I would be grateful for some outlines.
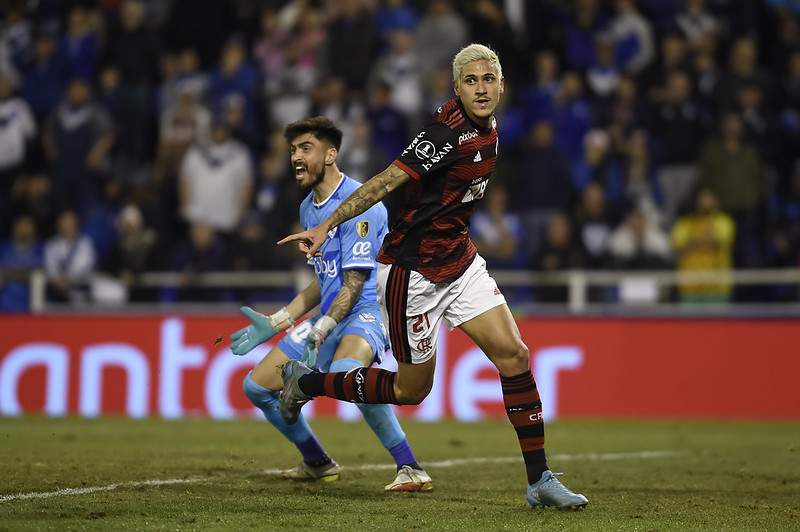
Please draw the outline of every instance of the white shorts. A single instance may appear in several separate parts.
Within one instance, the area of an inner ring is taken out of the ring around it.
[[[439,330],[443,319],[450,330],[475,317],[495,307],[507,302],[487,270],[485,260],[477,254],[470,267],[456,280],[449,283],[433,283],[415,271],[403,269],[397,266],[378,263],[377,276],[377,294],[384,320],[388,327],[391,347],[397,362],[419,364],[427,361],[435,354]]]

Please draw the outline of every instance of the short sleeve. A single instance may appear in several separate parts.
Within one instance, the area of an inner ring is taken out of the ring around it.
[[[376,269],[376,258],[380,248],[382,239],[379,231],[382,226],[379,216],[380,210],[374,206],[360,216],[346,222],[340,226],[341,270],[354,269]]]
[[[440,122],[430,122],[419,132],[409,145],[394,162],[393,164],[407,173],[414,179],[421,179],[428,174],[450,165],[456,160],[458,141],[456,133],[444,124]]]

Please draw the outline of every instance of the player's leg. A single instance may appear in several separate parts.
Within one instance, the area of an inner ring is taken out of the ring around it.
[[[281,472],[283,478],[302,480],[337,480],[339,476],[339,467],[326,453],[301,413],[297,423],[287,424],[279,413],[280,391],[283,385],[280,375],[280,367],[290,359],[279,344],[268,353],[244,379],[243,388],[245,394],[255,406],[261,410],[265,418],[285,437],[296,446],[302,457],[301,461],[295,468]]]
[[[398,474],[386,486],[386,491],[429,491],[433,489],[431,479],[418,462],[390,404],[378,404],[356,403],[367,423],[384,446],[390,453],[395,461]],[[380,332],[382,325],[378,323],[372,328],[368,325],[359,323],[355,327],[345,329],[352,333],[342,337],[329,369],[333,373],[345,372],[371,366],[376,357],[376,352],[382,351],[385,344],[385,336]]]
[[[447,306],[448,291],[428,281],[417,273],[394,266],[378,264],[378,295],[384,320],[388,327],[393,353],[398,362],[398,372],[392,372],[377,368],[361,368],[347,372],[329,373],[313,372],[298,362],[287,363],[283,368],[284,389],[281,399],[281,413],[288,422],[292,423],[303,404],[314,397],[322,395],[355,403],[418,404],[426,397],[432,388],[435,366],[435,356],[439,330],[444,310]]]

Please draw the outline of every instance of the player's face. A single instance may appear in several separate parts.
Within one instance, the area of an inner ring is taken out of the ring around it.
[[[290,155],[292,166],[297,184],[304,188],[313,187],[318,184],[324,179],[325,171],[325,160],[329,150],[333,148],[328,147],[310,133],[299,136],[292,141],[290,145]]]
[[[491,66],[488,60],[480,60],[468,63],[462,68],[460,80],[454,80],[454,86],[455,94],[460,97],[467,113],[472,120],[483,127],[490,127],[493,114],[504,88],[504,78],[498,77],[496,70]]]

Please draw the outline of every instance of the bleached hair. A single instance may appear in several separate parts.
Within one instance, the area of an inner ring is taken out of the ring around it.
[[[496,71],[498,78],[502,78],[502,70],[499,58],[496,52],[486,46],[481,44],[473,43],[461,49],[454,58],[453,63],[453,78],[460,86],[461,71],[466,64],[476,61],[487,60]]]

